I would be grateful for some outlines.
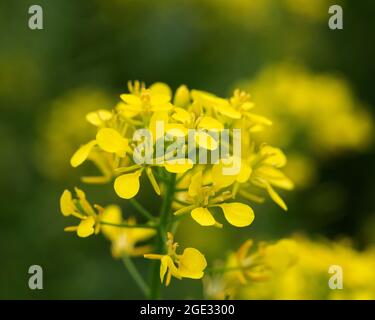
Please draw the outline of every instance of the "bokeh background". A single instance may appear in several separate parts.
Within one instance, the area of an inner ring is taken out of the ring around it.
[[[2,1],[0,5],[0,175],[0,298],[57,299],[104,299],[143,298],[121,262],[111,258],[108,242],[101,236],[84,239],[62,232],[66,223],[59,211],[59,196],[65,187],[82,186],[79,177],[83,169],[71,169],[69,159],[76,148],[93,134],[83,117],[88,111],[112,107],[125,90],[127,81],[138,79],[150,84],[157,81],[167,82],[174,90],[180,83],[228,97],[236,86],[248,90],[256,103],[256,111],[273,119],[276,124],[264,137],[285,150],[289,159],[287,171],[298,187],[294,192],[283,194],[290,209],[286,214],[270,202],[256,209],[256,219],[251,227],[240,231],[230,227],[223,231],[212,229],[204,231],[190,220],[181,226],[175,238],[185,246],[191,245],[206,253],[209,260],[224,258],[228,251],[247,239],[274,240],[299,232],[312,239],[350,239],[353,249],[360,251],[375,245],[375,155],[373,145],[375,94],[373,79],[375,72],[375,44],[371,37],[375,29],[375,2],[368,1],[318,0],[108,0]],[[176,281],[163,293],[166,298],[202,298],[202,284],[192,280]],[[102,204],[117,202],[123,207],[125,214],[132,209],[117,200],[110,186],[104,187],[84,187],[90,199]],[[339,3],[344,8],[344,30],[333,31],[328,28],[328,6]],[[44,11],[44,30],[28,29],[28,7],[33,4],[40,4]],[[44,272],[44,290],[28,289],[28,267],[34,264],[42,265]],[[139,196],[146,207],[153,210],[158,202],[150,189]],[[147,262],[139,260],[136,265],[147,274]]]

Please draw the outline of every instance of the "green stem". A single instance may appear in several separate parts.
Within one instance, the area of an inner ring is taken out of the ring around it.
[[[134,199],[130,199],[129,201],[134,208],[146,218],[150,220],[155,220],[155,217],[147,210],[136,200]]]
[[[158,227],[157,225],[143,224],[130,224],[124,223],[118,224],[109,222],[101,221],[100,220],[100,224],[105,225],[116,227],[125,228],[146,228],[157,229]]]
[[[166,235],[170,223],[171,209],[171,203],[172,205],[175,190],[176,174],[170,174],[168,180],[165,184],[165,192],[160,213],[160,221],[158,230],[157,247],[158,253],[163,254],[166,249]],[[152,267],[151,278],[151,282],[150,299],[160,299],[160,275],[159,277],[160,269],[160,261],[155,261]]]
[[[123,255],[122,258],[122,260],[125,266],[143,293],[146,297],[149,295],[149,288],[139,272],[136,268],[133,262],[129,256],[125,255]]]

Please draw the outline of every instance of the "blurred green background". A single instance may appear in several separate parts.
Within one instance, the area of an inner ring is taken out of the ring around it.
[[[143,298],[120,261],[113,260],[109,251],[109,244],[102,236],[79,239],[74,235],[62,232],[66,222],[59,212],[59,197],[63,189],[82,185],[78,179],[82,169],[74,169],[69,166],[69,158],[76,148],[93,134],[83,117],[88,111],[113,107],[125,90],[127,81],[138,79],[150,84],[157,81],[167,82],[174,90],[180,84],[213,92],[221,96],[229,96],[236,85],[249,90],[257,106],[256,113],[268,115],[280,124],[271,140],[277,146],[283,147],[290,158],[289,175],[296,181],[297,190],[283,195],[290,209],[285,215],[272,203],[256,208],[256,219],[252,227],[239,231],[228,226],[224,232],[214,229],[204,230],[189,220],[180,229],[175,239],[185,246],[192,245],[205,252],[209,260],[220,257],[246,239],[276,239],[301,231],[313,237],[318,235],[330,238],[351,237],[356,248],[361,249],[375,244],[375,216],[375,155],[372,143],[375,94],[373,87],[375,44],[370,38],[375,26],[375,3],[370,1],[290,0],[178,0],[109,0],[1,1],[0,5],[0,136],[1,146],[0,169],[1,210],[0,219],[0,298],[71,299]],[[192,280],[176,281],[163,293],[166,298],[202,297],[200,284]],[[110,186],[85,187],[89,199],[101,204],[116,202],[123,206],[125,215],[131,209],[116,198]],[[328,28],[328,6],[339,3],[344,8],[344,30],[333,31]],[[44,272],[44,290],[28,289],[28,267],[34,264],[42,265]],[[33,4],[41,5],[44,11],[44,30],[28,29],[28,7]],[[147,208],[153,210],[157,201],[150,189],[139,196]],[[147,274],[147,262],[141,259],[136,264]]]

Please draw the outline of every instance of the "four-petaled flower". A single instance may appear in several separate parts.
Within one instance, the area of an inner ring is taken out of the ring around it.
[[[92,206],[87,200],[85,194],[81,189],[75,188],[77,198],[73,198],[71,192],[65,189],[60,198],[60,207],[61,211],[64,216],[69,216],[71,215],[81,220],[77,226],[70,226],[65,228],[64,231],[72,231],[77,232],[78,237],[87,237],[95,233],[95,234],[99,233],[100,229],[100,224],[101,216],[104,209],[97,205]]]
[[[176,250],[178,246],[178,243],[174,243],[173,235],[170,233],[167,234],[167,253],[163,255],[161,254],[145,254],[144,257],[148,259],[161,260],[160,271],[160,279],[162,284],[166,275],[165,285],[168,286],[170,283],[172,275],[173,276],[178,279],[186,278],[197,279],[201,279],[204,274],[204,269],[206,268],[207,264],[206,260],[203,254],[198,250],[194,248],[185,248],[181,255],[176,253]]]
[[[192,218],[202,226],[216,226],[221,227],[222,225],[214,218],[212,209],[219,206],[222,210],[227,221],[234,226],[239,227],[244,227],[250,225],[254,219],[254,213],[251,207],[245,204],[237,202],[225,203],[223,202],[233,197],[229,192],[223,192],[217,195],[216,194],[219,190],[213,185],[205,185],[203,182],[203,176],[202,171],[199,171],[193,175],[188,190],[188,196],[186,200],[190,205],[181,209],[176,211],[173,215],[179,215],[190,211]]]

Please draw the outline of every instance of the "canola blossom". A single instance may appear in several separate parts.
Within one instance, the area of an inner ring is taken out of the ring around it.
[[[375,260],[375,252],[373,247],[361,251],[355,250],[349,240],[343,240],[336,242],[323,239],[313,240],[301,235],[295,235],[289,239],[285,239],[270,245],[264,244],[263,261],[263,270],[254,272],[254,266],[250,266],[250,260],[244,259],[242,265],[247,266],[243,271],[243,275],[247,280],[257,276],[255,281],[240,284],[239,273],[232,271],[219,279],[215,278],[216,282],[220,280],[220,284],[232,298],[243,299],[300,299],[304,300],[321,299],[366,300],[375,298],[374,274]],[[332,290],[328,285],[331,275],[328,271],[331,265],[338,265],[343,269],[344,290]],[[210,283],[206,282],[206,294],[212,298],[222,298],[219,293],[212,290],[215,286],[212,278]],[[227,265],[238,265],[238,256],[230,255],[226,260]],[[254,252],[253,257],[259,260],[258,252]],[[267,280],[258,276],[268,276]],[[220,285],[216,283],[216,288]]]
[[[272,130],[265,130],[259,133],[258,140],[276,143],[288,152],[288,165],[286,170],[298,187],[311,186],[318,173],[319,159],[325,159],[334,155],[357,151],[364,151],[372,144],[374,135],[374,127],[372,118],[363,102],[359,100],[346,80],[339,76],[327,73],[314,73],[301,64],[283,63],[267,66],[253,80],[241,81],[238,85],[246,90],[250,90],[266,116],[270,117],[275,121]]]
[[[128,202],[134,210],[127,210],[124,219],[120,206],[111,204],[104,207],[89,203],[84,192],[76,187],[76,197],[68,190],[64,191],[60,199],[61,212],[65,216],[72,216],[79,220],[78,224],[64,230],[76,232],[79,237],[87,237],[101,232],[111,243],[111,251],[114,258],[121,258],[142,291],[150,298],[159,298],[161,282],[168,286],[172,278],[180,278],[203,279],[209,264],[200,249],[189,247],[180,251],[174,237],[178,226],[189,218],[203,228],[225,228],[229,225],[238,228],[246,228],[254,223],[256,214],[252,204],[264,202],[268,197],[285,211],[287,206],[278,190],[293,190],[293,183],[282,171],[287,162],[285,154],[278,148],[264,142],[258,143],[254,137],[259,131],[271,129],[272,121],[254,111],[255,105],[248,93],[236,89],[231,97],[226,99],[204,91],[191,90],[183,84],[173,93],[170,87],[163,83],[156,83],[148,87],[137,81],[128,84],[129,91],[120,95],[120,100],[113,109],[101,109],[87,113],[86,119],[96,130],[96,134],[82,144],[70,159],[71,166],[75,168],[90,160],[97,169],[97,174],[81,177],[82,182],[88,184],[111,184],[116,203]],[[137,199],[147,183],[161,200],[160,209],[149,211]],[[135,257],[160,261],[158,268],[154,267],[150,281],[145,281],[132,262]],[[254,277],[252,273],[237,274],[241,280]],[[248,243],[241,251],[241,264],[247,254]],[[287,246],[281,246],[281,250],[288,250]]]

